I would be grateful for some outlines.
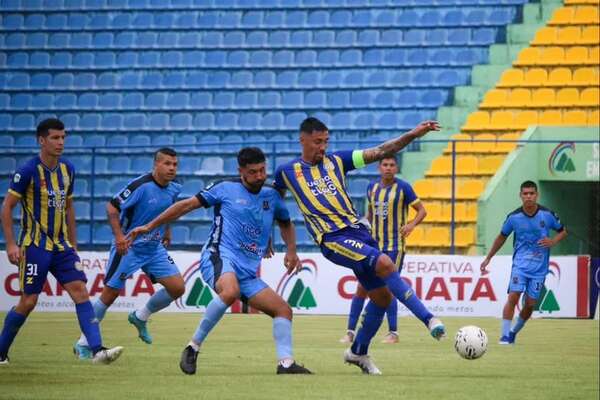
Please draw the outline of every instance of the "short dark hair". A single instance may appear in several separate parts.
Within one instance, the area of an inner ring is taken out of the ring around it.
[[[390,160],[390,159],[394,161],[397,166],[398,164],[398,160],[395,154],[386,154],[379,160],[379,164],[380,164],[385,160]]]
[[[266,158],[263,152],[260,148],[256,147],[245,147],[238,152],[237,157],[239,167],[244,167],[250,164],[256,164],[260,163],[265,162]]]
[[[520,186],[520,187],[521,192],[524,188],[534,188],[537,193],[538,189],[538,188],[536,183],[530,180],[526,180],[528,181],[524,181]]]
[[[158,160],[159,153],[160,154],[162,154],[174,157],[177,157],[177,154],[175,150],[171,148],[164,147],[157,150],[154,154],[154,161]]]
[[[328,128],[323,122],[316,118],[312,117],[308,117],[301,123],[300,128],[300,132],[311,134],[315,131],[328,131],[329,129]]]
[[[36,137],[47,137],[49,134],[49,130],[64,130],[65,128],[63,122],[56,118],[49,118],[40,122],[37,127],[36,133]]]

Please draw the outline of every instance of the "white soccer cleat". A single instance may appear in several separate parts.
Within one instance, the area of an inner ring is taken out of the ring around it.
[[[0,366],[5,366],[9,365],[9,360],[8,356],[4,356],[6,357],[0,357]]]
[[[344,352],[344,361],[349,364],[352,364],[357,366],[361,369],[364,374],[375,375],[382,375],[381,371],[377,367],[372,360],[369,355],[357,355],[352,352],[350,348]]]
[[[340,343],[349,344],[353,343],[355,336],[355,332],[351,330],[348,330],[346,334],[339,340]]]
[[[446,334],[445,326],[444,325],[440,319],[433,317],[435,318],[431,318],[428,324],[428,328],[432,337],[437,340],[442,340],[440,339],[445,338]]]
[[[109,364],[113,362],[119,358],[122,353],[124,349],[122,346],[117,346],[109,349],[104,348],[99,351],[94,355],[92,359],[92,363],[97,364]]]

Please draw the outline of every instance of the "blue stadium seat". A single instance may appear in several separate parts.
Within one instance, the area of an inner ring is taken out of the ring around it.
[[[186,244],[189,242],[190,238],[190,229],[186,226],[176,225],[178,226],[173,227],[172,230],[172,242],[175,244]]]
[[[26,110],[30,108],[32,104],[32,100],[31,95],[27,94],[15,94],[10,97],[10,108],[20,110]]]
[[[13,136],[9,135],[0,135],[0,146],[6,148],[6,147],[10,147],[14,145],[14,140]]]
[[[83,109],[93,109],[97,107],[99,99],[96,93],[85,93],[79,96],[77,104],[78,108]]]
[[[190,238],[191,243],[198,244],[198,245],[203,244],[209,239],[210,232],[211,226],[208,224],[201,224],[203,225],[195,226],[193,229]]]
[[[72,88],[73,84],[74,78],[72,73],[60,73],[55,75],[54,74],[53,82],[53,86],[57,88],[66,89],[68,89]]]
[[[96,156],[94,160],[94,169],[95,173],[101,174],[105,174],[109,172],[109,161],[108,157],[104,156]]]
[[[157,135],[152,137],[152,145],[158,147],[165,147],[170,146],[173,144],[174,140],[173,135]]]
[[[128,93],[123,95],[121,103],[121,108],[126,109],[137,110],[141,109],[144,102],[144,97],[142,93],[138,93],[134,92],[135,93]]]
[[[178,174],[192,174],[196,172],[196,171],[200,169],[200,161],[198,157],[194,156],[183,156],[179,157],[178,164]]]
[[[131,180],[127,178],[113,178],[110,182],[110,189],[111,196],[114,196],[114,194],[118,193],[124,189],[128,184]]]
[[[103,223],[95,223],[94,226],[94,232],[92,241],[96,244],[103,244],[105,245],[111,243],[113,236],[111,228],[107,225]]]
[[[5,172],[10,172],[15,171],[16,167],[16,159],[12,157],[0,157],[0,171]]]
[[[153,162],[153,158],[149,156],[136,156],[132,158],[131,165],[130,169],[132,173],[141,174],[150,171],[152,168]]]
[[[245,113],[241,114],[239,119],[238,122],[238,126],[242,129],[252,130],[259,126],[259,123],[261,118],[261,114],[253,112],[249,112],[251,113]]]
[[[184,179],[182,186],[182,191],[180,197],[186,198],[193,196],[203,189],[204,189],[205,185],[204,181],[202,179],[195,178],[191,179]],[[197,169],[193,170],[196,171]]]
[[[92,39],[92,35],[89,33],[71,33],[69,39],[69,43],[72,48],[90,48],[91,46]]]
[[[214,128],[215,122],[215,117],[214,113],[202,112],[204,113],[199,113],[195,114],[194,118],[193,125],[194,126],[198,128],[200,127],[204,130],[211,130]]]
[[[188,134],[178,134],[175,138],[175,144],[178,145],[188,145],[192,146],[191,149],[196,143],[196,136]],[[176,149],[178,151],[185,151],[190,149],[190,148],[182,146],[177,146]]]
[[[54,97],[54,108],[71,110],[71,109],[75,108],[77,97],[73,94],[59,94]]]
[[[113,174],[118,175],[122,175],[127,173],[130,171],[130,167],[131,157],[127,156],[118,156],[109,158],[108,171]]]
[[[12,128],[16,130],[27,131],[32,131],[34,128],[34,117],[30,114],[19,114],[14,116],[12,120]]]
[[[109,135],[108,137],[107,135],[106,145],[115,148],[124,147],[128,145],[128,136],[126,135]]]
[[[262,120],[260,124],[261,127],[266,130],[280,130],[284,128],[284,115],[280,112],[269,112],[263,116]]]
[[[31,76],[31,89],[46,89],[51,86],[52,78],[51,74],[45,73],[36,73]],[[27,86],[16,87],[24,89],[29,88],[29,79],[27,79]],[[26,83],[24,82],[17,82],[20,84]],[[10,84],[13,82],[9,81],[7,82]]]
[[[149,109],[161,109],[165,108],[166,100],[166,94],[164,93],[151,93],[146,96],[145,105],[145,107]]]
[[[453,45],[468,45],[470,42],[470,29],[453,29],[448,32],[448,36],[447,38],[448,44]]]
[[[170,124],[170,128],[176,130],[188,130],[192,128],[192,115],[188,113],[178,113],[171,116]]]
[[[90,89],[94,87],[96,78],[95,74],[89,73],[79,73],[75,75],[74,76],[73,87],[80,89]]]
[[[101,128],[104,130],[119,130],[123,128],[123,115],[116,113],[104,113],[102,115]]]
[[[497,40],[502,40],[505,38],[500,36],[500,32],[493,28],[481,28],[477,29],[473,29],[472,32],[471,39],[470,43],[474,45],[479,45],[488,46],[492,44],[496,43]]]
[[[143,128],[141,129],[148,128],[154,130],[164,130],[168,128],[169,124],[169,114],[165,113],[153,113],[149,114],[148,123],[147,127],[141,124],[137,125],[138,129]],[[126,118],[125,126],[127,127],[127,116]]]
[[[224,162],[223,158],[219,157],[207,157],[202,160],[200,171],[198,171],[199,174],[208,175],[222,175],[225,173],[224,166]]]
[[[90,208],[91,210],[90,202],[88,201],[75,201],[74,204],[75,216],[76,214],[77,219],[82,219],[86,220],[90,218],[91,212]]]
[[[146,128],[152,126],[146,124],[146,118],[145,114],[135,113],[125,115],[123,125],[125,129],[137,130]]]

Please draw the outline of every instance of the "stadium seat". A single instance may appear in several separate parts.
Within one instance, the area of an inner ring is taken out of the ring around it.
[[[187,244],[190,240],[190,233],[191,235],[190,229],[186,226],[176,225],[178,226],[173,227],[172,230],[172,242],[175,244]]]
[[[563,113],[563,124],[569,126],[587,126],[587,114],[585,111],[577,110],[571,110]]]
[[[406,245],[410,247],[415,247],[424,246],[425,240],[425,233],[424,229],[420,226],[417,226],[407,238],[406,241]]]
[[[424,236],[423,241],[424,245],[428,247],[450,247],[450,233],[448,228],[442,227],[433,227],[427,229]]]
[[[460,227],[455,230],[454,241],[455,246],[462,247],[470,246],[475,243],[475,233],[472,227]]]
[[[113,235],[110,227],[106,224],[94,223],[94,232],[93,237],[91,241],[96,244],[108,244],[113,240]]]

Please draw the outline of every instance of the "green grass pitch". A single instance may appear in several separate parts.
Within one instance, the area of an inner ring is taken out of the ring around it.
[[[178,366],[180,353],[196,326],[201,314],[157,314],[149,325],[155,344],[147,345],[138,340],[134,328],[126,322],[127,314],[109,312],[102,324],[106,344],[125,346],[125,352],[114,365],[96,366],[75,359],[70,348],[78,334],[75,316],[69,313],[34,313],[22,329],[11,350],[11,365],[0,367],[0,399],[100,399],[104,400],[127,399],[282,399],[368,399],[504,399],[599,399],[599,333],[598,320],[534,320],[527,324],[514,347],[497,346],[499,320],[491,318],[444,318],[450,334],[447,340],[438,343],[431,338],[425,328],[414,318],[400,318],[400,344],[388,345],[379,343],[386,327],[385,322],[371,348],[371,354],[384,376],[366,376],[356,367],[342,363],[343,344],[337,342],[344,332],[345,318],[338,316],[296,316],[294,324],[295,358],[315,372],[315,376],[276,376],[275,371],[275,354],[270,319],[263,315],[226,315],[205,343],[198,360],[198,373],[194,376],[184,376]],[[487,332],[490,342],[487,353],[479,360],[469,361],[459,358],[453,348],[453,337],[459,326],[479,325]]]

